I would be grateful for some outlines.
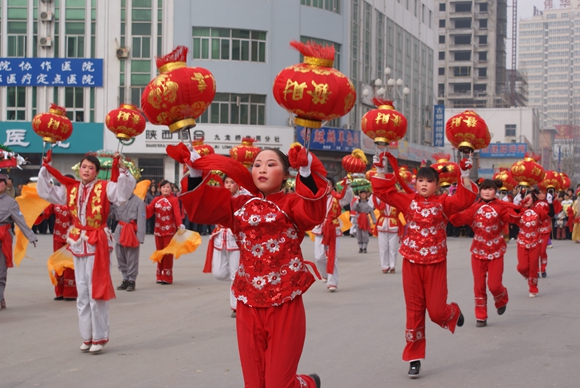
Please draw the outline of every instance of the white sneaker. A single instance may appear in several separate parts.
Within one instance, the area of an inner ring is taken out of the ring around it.
[[[104,348],[104,345],[102,344],[92,344],[92,345],[90,348],[89,352],[94,354],[97,353],[101,352]]]
[[[80,347],[80,350],[83,352],[88,352],[91,347],[91,344],[88,344],[82,343]]]
[[[331,285],[327,287],[330,292],[335,292],[337,289],[337,287],[333,285]]]
[[[531,298],[535,298],[537,295],[537,293],[529,293],[529,297]]]
[[[322,277],[321,281],[324,283],[328,282],[327,281],[327,278]]]

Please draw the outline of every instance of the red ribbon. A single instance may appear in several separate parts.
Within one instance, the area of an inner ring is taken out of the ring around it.
[[[120,235],[120,240],[119,242],[121,246],[133,248],[138,247],[140,243],[136,235],[137,227],[135,220],[131,220],[130,222],[119,221],[119,223],[122,227]]]
[[[13,255],[12,248],[13,242],[12,235],[10,232],[11,227],[8,223],[8,225],[4,225],[0,227],[0,240],[2,247],[2,252],[5,258],[7,268],[13,267]]]

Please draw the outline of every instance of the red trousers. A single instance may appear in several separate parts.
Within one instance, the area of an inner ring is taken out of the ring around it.
[[[406,344],[403,354],[403,361],[412,361],[425,358],[426,341],[425,336],[425,311],[428,310],[430,320],[453,333],[460,315],[459,306],[455,303],[447,304],[448,291],[447,286],[446,260],[439,263],[427,265],[414,264],[403,258],[403,289],[405,298],[407,319],[406,324]]]
[[[65,268],[61,276],[57,275],[55,276],[57,283],[55,286],[55,293],[56,297],[61,297],[69,299],[73,299],[77,298],[77,292],[75,278],[75,274],[74,269]],[[56,251],[66,245],[66,242],[58,241],[53,239],[53,250]]]
[[[508,304],[508,294],[507,290],[502,283],[502,278],[504,267],[504,260],[503,256],[492,260],[482,260],[472,256],[471,262],[474,281],[475,311],[476,320],[487,320],[487,300],[486,277],[487,279],[487,286],[494,298],[496,310]]]
[[[541,235],[542,242],[541,242],[539,254],[540,264],[540,272],[544,272],[546,271],[547,261],[548,261],[547,248],[550,237],[550,233],[546,233]]]
[[[539,258],[540,246],[538,243],[535,247],[527,249],[523,246],[518,244],[517,253],[518,264],[517,267],[517,271],[521,274],[528,279],[529,291],[531,293],[538,293],[538,274]]]
[[[296,374],[305,339],[306,329],[306,320],[302,297],[298,296],[293,300],[276,307],[262,308],[252,308],[239,301],[237,305],[236,326],[239,351],[245,388],[313,388],[317,386],[310,376]]]
[[[159,283],[164,283],[173,284],[173,275],[172,271],[173,267],[173,262],[174,260],[173,255],[165,255],[160,262],[159,261],[157,266],[156,281]],[[163,249],[168,246],[173,236],[169,235],[170,236],[155,236],[156,249],[159,250]]]

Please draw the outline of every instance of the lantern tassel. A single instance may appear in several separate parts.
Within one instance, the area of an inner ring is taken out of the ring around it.
[[[334,60],[335,54],[335,50],[334,46],[327,45],[325,46],[316,43],[312,41],[308,41],[307,43],[304,43],[294,40],[290,42],[290,45],[302,54],[303,56],[329,60]]]
[[[387,105],[393,106],[393,101],[391,100],[383,99],[376,97],[371,100],[371,102],[377,107]]]
[[[366,166],[367,163],[368,165],[368,161],[364,152],[360,149],[354,149],[351,154],[352,156],[357,158],[364,162]]]
[[[184,46],[177,46],[174,50],[160,58],[156,58],[156,65],[158,69],[165,65],[169,63],[178,62],[186,62],[187,59],[188,47]]]

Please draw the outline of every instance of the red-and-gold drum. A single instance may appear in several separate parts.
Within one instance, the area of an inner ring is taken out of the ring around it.
[[[253,145],[255,139],[248,137],[244,137],[242,140],[242,144],[234,146],[230,151],[230,155],[232,159],[236,160],[241,163],[248,168],[251,166],[261,149],[258,147]]]
[[[545,173],[545,169],[537,162],[540,160],[540,156],[529,153],[526,153],[524,159],[516,162],[511,166],[510,170],[514,179],[521,185],[527,187],[537,185],[544,179]]]
[[[157,64],[160,74],[148,84],[142,94],[141,105],[143,111],[150,122],[157,125],[167,125],[172,132],[196,126],[195,119],[205,112],[211,103],[216,93],[216,82],[211,72],[205,68],[197,67],[187,67],[186,63],[188,48],[184,46],[178,46],[175,50],[161,58],[157,58]]]
[[[115,134],[118,139],[123,140],[128,140],[142,134],[146,125],[146,120],[139,109],[139,108],[134,105],[128,104],[123,104],[118,108],[110,111],[105,118],[105,125],[111,132]]]
[[[439,174],[439,187],[449,187],[454,183],[458,182],[459,167],[458,163],[450,162],[450,154],[441,153],[433,154],[433,158],[435,158],[437,162],[431,165]]]
[[[405,136],[407,128],[407,120],[404,115],[397,111],[394,107],[392,101],[375,98],[371,100],[377,108],[369,111],[362,117],[361,124],[361,130],[377,144],[385,145],[389,143],[398,141]]]
[[[57,105],[52,103],[48,113],[39,113],[33,118],[32,125],[34,132],[41,136],[44,142],[54,143],[68,139],[71,136],[73,128],[71,121],[66,115],[66,109]]]
[[[354,149],[351,154],[346,156],[342,158],[342,165],[345,171],[350,174],[353,173],[363,173],[366,169],[368,162],[363,150],[358,149]]]
[[[334,59],[335,51],[333,46],[324,47],[313,42],[304,43],[293,41],[289,43],[304,56],[304,62],[284,68],[276,77],[273,84],[273,95],[278,104],[295,115],[294,124],[309,128],[320,128],[323,121],[333,120],[347,114],[352,108],[356,100],[356,91],[354,86],[346,76],[332,67]]]
[[[446,122],[446,137],[454,147],[467,154],[486,147],[490,144],[491,136],[485,121],[474,111],[467,110],[452,117]]]

